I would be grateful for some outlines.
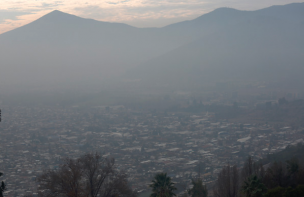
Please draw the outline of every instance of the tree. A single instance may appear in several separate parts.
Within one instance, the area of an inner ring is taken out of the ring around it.
[[[216,183],[214,189],[213,187],[214,196],[219,197],[236,197],[238,196],[239,184],[239,173],[236,165],[232,166],[228,165],[223,167],[223,168],[218,175],[218,179]]]
[[[253,176],[254,175],[255,175],[264,182],[265,172],[262,162],[255,162],[252,157],[253,156],[248,156],[248,157],[245,161],[243,167],[241,171],[241,182],[248,180],[248,178]]]
[[[244,183],[241,189],[241,190],[246,196],[247,197],[260,197],[265,193],[267,189],[266,187],[256,175],[252,175],[254,176],[249,177]]]
[[[299,163],[297,158],[292,158],[291,160],[287,160],[286,162],[287,164],[287,168],[286,166],[289,176],[288,174],[289,181],[289,185],[295,186],[296,185],[297,185],[298,176],[299,170],[300,166],[299,168]]]
[[[176,194],[172,192],[177,189],[176,188],[171,180],[171,179],[168,175],[167,177],[167,173],[159,173],[154,176],[154,180],[152,180],[152,184],[150,186],[152,189],[152,195],[151,193],[150,197],[169,197],[176,196]]]
[[[265,195],[265,197],[283,197],[283,195],[286,189],[282,187],[275,187],[277,188],[269,189]]]
[[[242,174],[242,180],[244,181],[249,177],[255,173],[255,166],[253,158],[251,156],[247,156],[249,157],[247,158],[242,169],[241,176]]]
[[[287,186],[289,182],[289,178],[286,168],[284,167],[282,162],[274,162],[267,170],[265,177],[265,183],[268,188],[272,188],[279,187],[277,186],[283,187]]]
[[[304,195],[304,185],[298,185],[296,188],[288,187],[285,192],[283,196],[286,197],[303,197]]]
[[[291,160],[287,160],[286,162],[287,164],[287,168],[288,172],[292,175],[298,173],[299,169],[299,163],[297,158],[292,158]]]
[[[265,193],[265,197],[303,197],[304,195],[304,186],[302,185],[298,185],[298,186],[294,188],[290,187],[284,187],[286,188],[281,187],[277,187],[273,189],[268,190],[266,194]]]
[[[192,184],[193,186],[189,191],[188,189],[188,194],[192,197],[207,197],[208,195],[208,191],[206,185],[204,185],[201,179],[196,179],[198,180],[192,180]]]
[[[0,197],[3,197],[3,193],[6,189],[6,186],[4,182],[2,180],[0,187]],[[1,173],[0,171],[0,178],[3,174],[2,171]]]
[[[39,193],[41,196],[56,197],[58,196],[63,197],[115,197],[123,196],[126,197],[134,197],[137,195],[128,185],[126,174],[116,169],[114,159],[101,157],[98,153],[93,154],[86,154],[76,159],[72,159],[68,158],[64,159],[63,163],[58,170],[48,170],[44,172],[38,177],[39,189]]]

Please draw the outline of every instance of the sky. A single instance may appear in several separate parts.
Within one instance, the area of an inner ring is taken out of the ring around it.
[[[127,24],[138,27],[160,27],[177,22],[186,20],[190,20],[221,7],[228,7],[243,10],[255,10],[275,5],[282,5],[297,2],[304,2],[304,0],[0,0],[0,34],[24,25],[29,23],[54,10],[58,10],[85,18],[90,18],[102,21],[126,23]]]

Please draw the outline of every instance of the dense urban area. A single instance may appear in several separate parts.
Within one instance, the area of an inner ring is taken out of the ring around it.
[[[126,170],[132,188],[142,194],[151,190],[147,187],[157,172],[167,172],[175,183],[178,189],[176,193],[181,194],[190,187],[191,179],[200,177],[207,186],[213,184],[223,166],[229,163],[242,166],[246,158],[250,155],[257,160],[269,154],[282,150],[288,146],[303,142],[304,136],[303,128],[288,125],[280,126],[266,122],[254,123],[234,122],[229,120],[216,118],[216,113],[205,111],[198,112],[178,111],[135,110],[124,106],[100,106],[88,107],[72,106],[68,107],[56,106],[13,106],[15,107],[2,105],[2,121],[0,127],[0,141],[2,153],[0,157],[0,167],[4,174],[3,178],[7,184],[6,196],[37,195],[37,188],[36,177],[46,169],[57,169],[60,165],[61,159],[66,157],[75,158],[87,152],[100,152],[103,156],[115,158],[116,165],[119,170]]]
[[[126,0],[96,1],[20,0],[16,1],[0,0],[0,197],[232,197],[304,197],[304,76],[304,0],[256,1],[210,1],[192,0],[176,1]]]

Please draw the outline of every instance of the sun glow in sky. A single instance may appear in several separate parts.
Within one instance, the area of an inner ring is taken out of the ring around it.
[[[273,5],[281,5],[296,2],[304,2],[304,0],[0,0],[0,34],[31,22],[48,13],[54,10],[58,10],[86,18],[90,18],[102,21],[117,22],[127,23],[128,24],[139,27],[161,27],[175,22],[192,19],[211,11],[220,7],[229,7],[244,10],[254,10],[259,9]]]

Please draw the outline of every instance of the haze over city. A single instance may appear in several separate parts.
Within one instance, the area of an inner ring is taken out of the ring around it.
[[[174,197],[271,197],[304,197],[304,1],[271,0],[263,1],[233,0],[229,1],[169,0],[161,1],[135,0],[77,1],[0,0],[0,197]]]

